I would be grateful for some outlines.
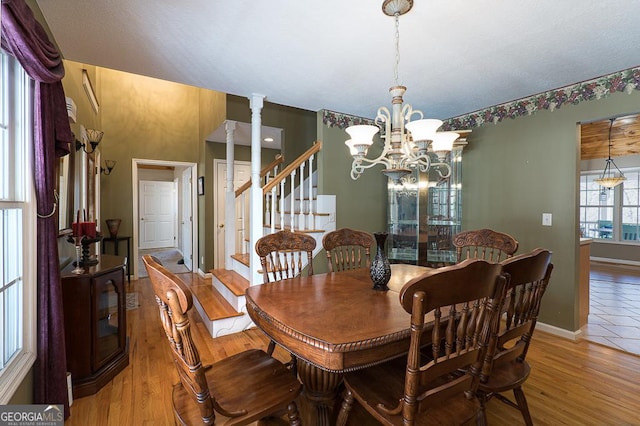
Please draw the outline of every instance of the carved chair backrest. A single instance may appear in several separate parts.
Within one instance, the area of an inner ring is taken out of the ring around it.
[[[490,352],[487,360],[489,364],[484,366],[483,376],[489,376],[491,369],[514,360],[524,361],[536,324],[542,298],[548,285],[553,267],[550,251],[539,248],[529,253],[513,257],[502,262],[503,271],[510,275],[502,308],[503,319],[500,323],[495,344],[490,345]]]
[[[191,335],[190,324],[188,313],[192,306],[192,293],[180,278],[163,267],[159,260],[149,255],[144,255],[142,259],[153,287],[160,314],[160,318],[174,358],[174,363],[177,369],[182,384],[199,406],[200,413],[204,424],[213,424],[215,419],[214,406],[215,402],[212,400],[199,354]]]
[[[411,340],[407,361],[404,396],[396,410],[402,409],[405,424],[412,424],[418,414],[441,403],[457,393],[464,393],[470,397],[475,394],[479,383],[482,366],[491,336],[496,334],[499,318],[499,311],[508,277],[502,273],[502,265],[475,259],[469,259],[455,265],[432,270],[406,283],[399,294],[402,307],[411,315]],[[421,347],[426,339],[423,335],[425,315],[432,312],[435,319],[430,338],[432,350],[428,357],[421,358]]]
[[[313,251],[316,246],[316,242],[313,237],[305,233],[283,230],[275,233],[266,235],[259,239],[256,243],[255,249],[260,259],[265,283],[290,278],[301,274],[305,264],[302,260],[306,258],[306,263],[308,275],[313,275],[313,262],[312,264]]]
[[[366,267],[370,267],[371,263],[371,248],[375,243],[373,236],[366,232],[347,228],[343,228],[338,230],[327,233],[324,237],[322,242],[327,256],[329,272],[335,272]]]
[[[488,229],[480,229],[461,232],[453,236],[453,244],[456,249],[458,262],[468,258],[474,258],[483,259],[492,262],[499,262],[514,255],[518,248],[518,241],[510,235]]]

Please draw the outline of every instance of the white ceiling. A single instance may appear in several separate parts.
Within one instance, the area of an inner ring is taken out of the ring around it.
[[[394,19],[381,13],[382,0],[237,0],[233,1],[205,0],[168,1],[164,0],[36,0],[66,59],[244,96],[264,94],[270,102],[312,110],[326,109],[372,118],[380,105],[390,107],[388,89],[393,83],[393,65],[395,60]],[[510,0],[415,0],[412,11],[400,18],[400,83],[408,87],[404,101],[425,112],[425,116],[443,119],[640,65],[640,2],[636,0]]]

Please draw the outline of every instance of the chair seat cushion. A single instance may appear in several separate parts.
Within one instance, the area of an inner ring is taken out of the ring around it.
[[[378,408],[378,404],[382,404],[389,409],[395,408],[403,396],[406,368],[406,357],[404,356],[383,364],[347,374],[343,377],[346,387],[354,393],[354,398],[359,401],[366,410],[371,413],[377,412],[378,416],[382,415],[388,425],[403,425],[402,415],[392,416],[385,414]],[[416,419],[415,425],[457,425],[462,424],[474,418],[480,409],[480,402],[476,399],[467,399],[462,393],[445,401],[437,407],[430,408]]]
[[[521,386],[528,378],[531,369],[529,364],[525,361],[521,362],[515,360],[507,363],[495,366],[491,372],[488,381],[485,383],[480,383],[479,390],[486,393],[508,391]]]
[[[284,365],[261,350],[254,349],[242,352],[219,361],[206,370],[206,377],[211,395],[223,409],[229,412],[235,412],[246,410],[247,414],[227,420],[224,416],[216,412],[216,424],[244,424],[258,420],[273,412],[273,407],[279,405],[285,410],[288,404],[295,399],[301,390],[301,384]],[[195,403],[180,383],[174,388],[173,397],[174,409],[177,416],[187,424],[201,424],[200,414]]]

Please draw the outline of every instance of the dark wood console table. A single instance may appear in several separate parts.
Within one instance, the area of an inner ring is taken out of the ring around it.
[[[67,363],[67,369],[71,373],[74,397],[79,397],[94,394],[128,365],[129,361],[126,331],[126,293],[124,281],[124,270],[127,258],[118,256],[102,255],[98,257],[98,264],[84,268],[84,273],[76,275],[70,272],[74,269],[73,263],[61,270],[62,282],[64,321]]]

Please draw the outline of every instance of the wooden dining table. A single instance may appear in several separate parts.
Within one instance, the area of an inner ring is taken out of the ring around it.
[[[298,277],[251,287],[246,290],[247,311],[253,322],[273,340],[298,358],[298,374],[304,386],[304,394],[311,409],[309,423],[321,425],[333,424],[333,409],[342,377],[342,373],[371,366],[407,353],[409,348],[410,330],[410,316],[399,303],[399,291],[406,282],[430,270],[421,266],[393,264],[389,291],[374,291],[368,268]]]

